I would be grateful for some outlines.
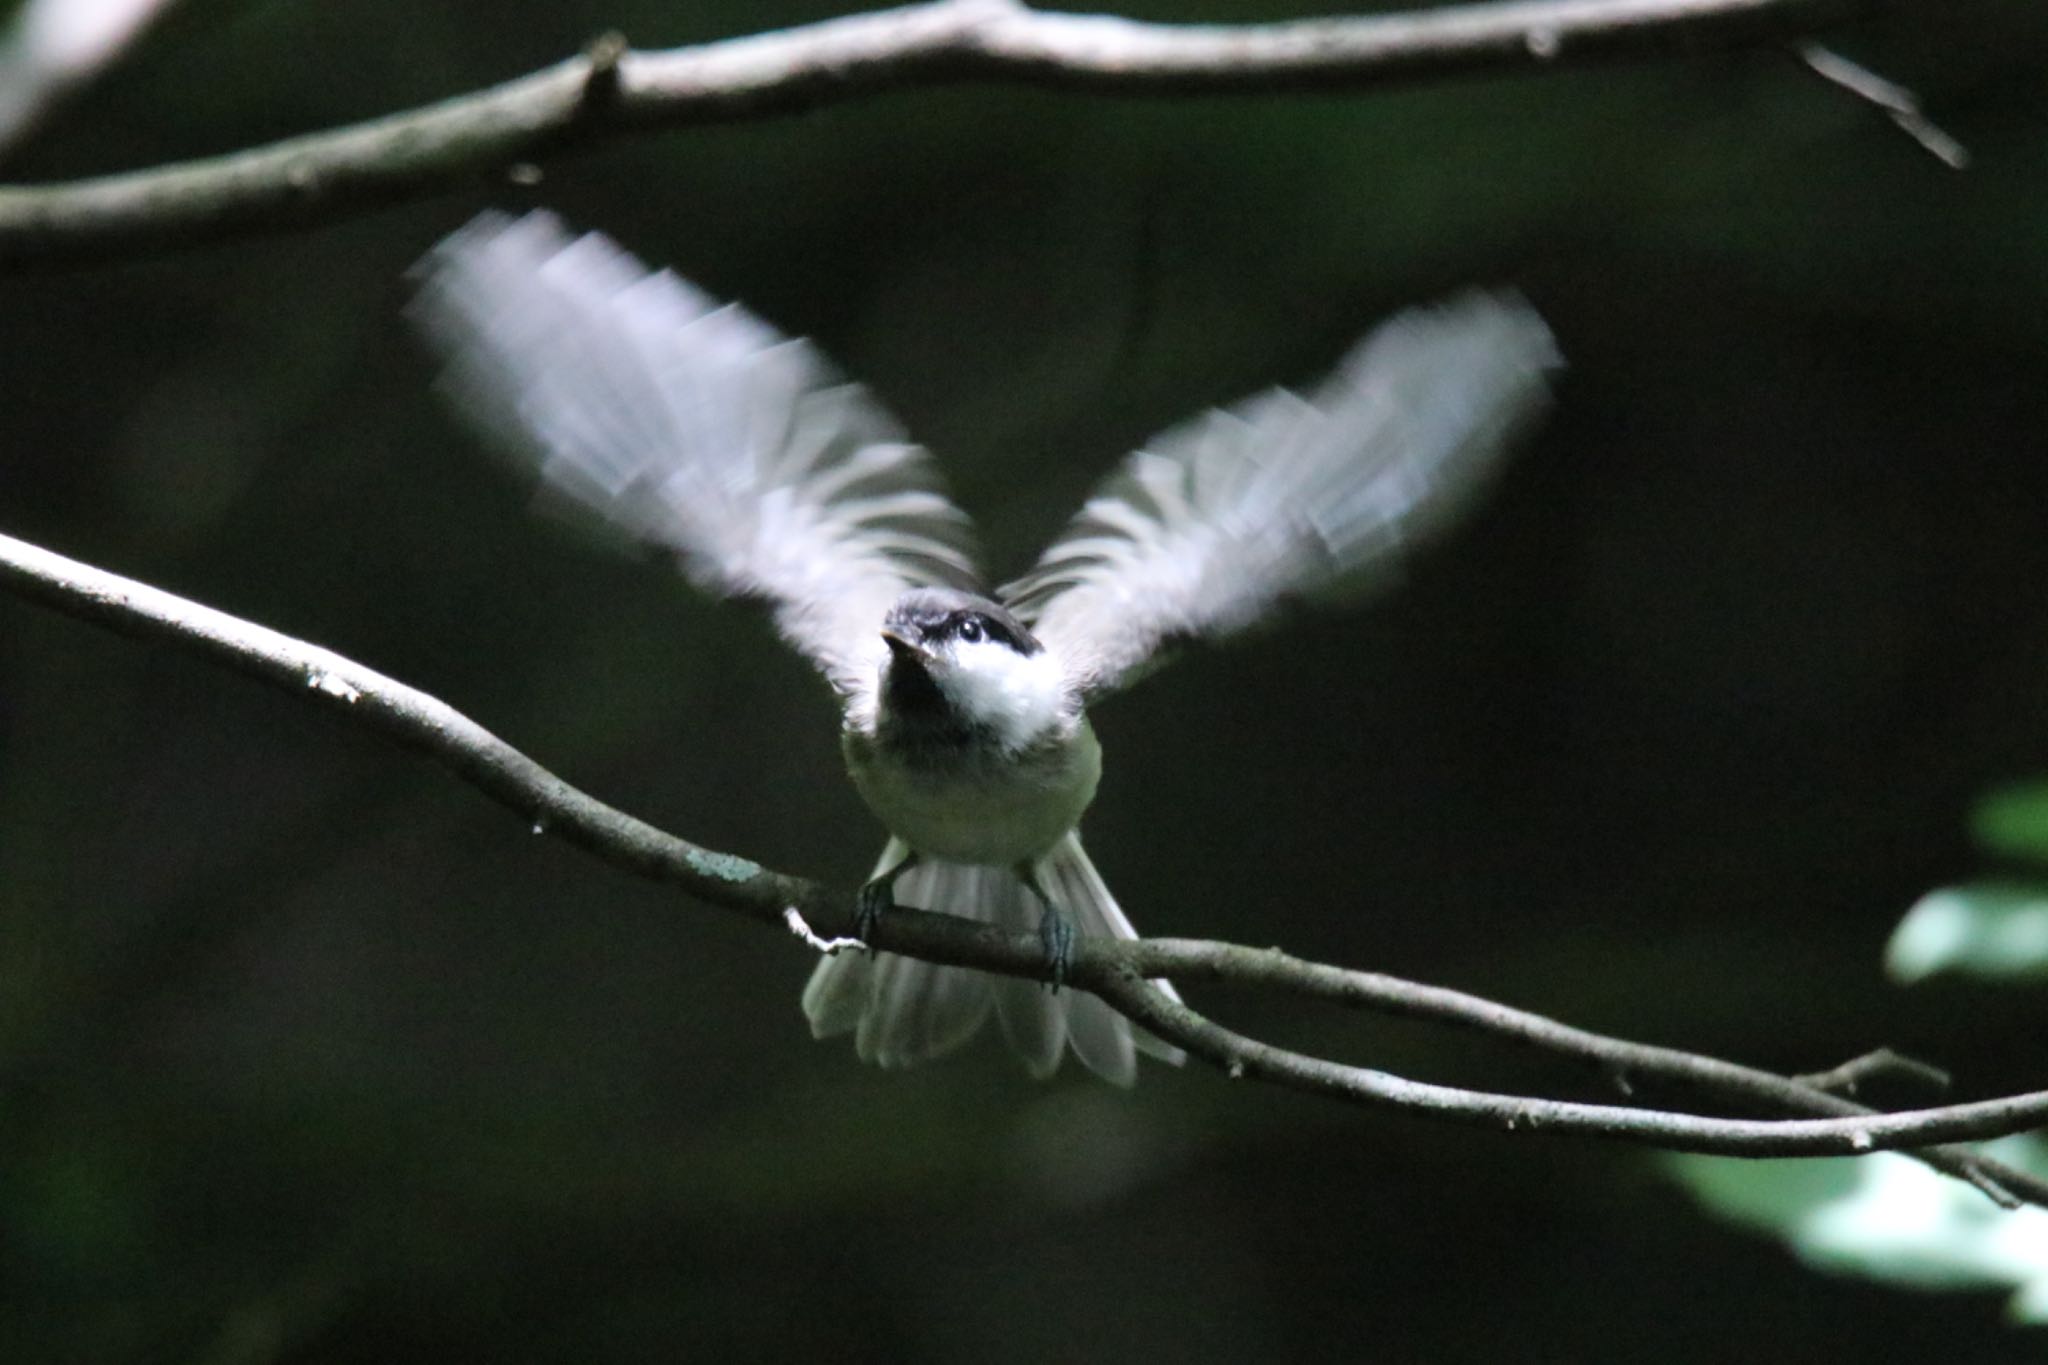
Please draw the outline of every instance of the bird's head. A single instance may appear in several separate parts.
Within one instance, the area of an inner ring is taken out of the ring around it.
[[[879,703],[883,724],[924,736],[957,735],[962,742],[991,741],[1012,752],[1027,747],[1078,716],[1078,705],[1056,660],[1015,614],[992,599],[952,589],[920,588],[903,594],[887,614],[881,634],[889,653],[882,667]]]

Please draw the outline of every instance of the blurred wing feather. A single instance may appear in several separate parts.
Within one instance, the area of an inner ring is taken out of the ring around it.
[[[808,343],[787,338],[737,305],[721,305],[670,272],[653,272],[600,234],[572,237],[552,215],[537,212],[518,219],[487,213],[440,244],[421,263],[413,317],[449,363],[445,384],[462,410],[537,468],[547,486],[631,537],[675,551],[692,581],[713,594],[765,598],[783,635],[846,693],[870,687],[880,659],[879,623],[895,598],[912,585],[976,587],[969,523],[942,491],[931,461],[866,389],[841,379]]]
[[[1084,694],[1092,696],[1129,685],[1164,646],[1182,638],[1218,638],[1246,628],[1285,598],[1355,594],[1382,579],[1404,551],[1450,522],[1495,468],[1514,434],[1543,408],[1558,354],[1543,320],[1518,296],[1475,294],[1399,315],[1363,340],[1306,396],[1278,388],[1168,429],[1111,475],[1030,573],[1001,590],[1006,600],[1066,660]]]

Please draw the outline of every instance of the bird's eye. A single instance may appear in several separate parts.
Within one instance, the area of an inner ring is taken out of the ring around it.
[[[981,642],[984,638],[984,630],[981,624],[977,619],[970,617],[962,621],[958,629],[959,638],[964,642],[971,644]]]

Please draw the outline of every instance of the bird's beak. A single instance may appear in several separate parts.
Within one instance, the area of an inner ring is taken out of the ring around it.
[[[928,671],[933,656],[926,650],[895,631],[886,629],[881,632],[882,639],[889,649],[894,661],[911,665],[922,671]]]

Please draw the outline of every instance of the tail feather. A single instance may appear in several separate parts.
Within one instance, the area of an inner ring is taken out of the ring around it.
[[[814,1036],[821,1039],[853,1032],[857,1057],[892,1070],[955,1051],[980,1029],[994,1002],[990,978],[984,974],[895,955],[846,951],[820,961],[808,982],[801,1002]],[[900,904],[978,914],[982,908],[999,909],[1004,898],[1021,899],[1024,888],[1008,889],[1015,879],[994,869],[923,861],[900,876],[893,891]],[[910,856],[908,846],[892,837],[871,875],[882,876]]]
[[[1006,1042],[1035,1079],[1049,1079],[1057,1070],[1069,1039],[1066,1011],[1049,1003],[1049,990],[1039,982],[1013,977],[992,981],[997,1016]]]
[[[973,973],[894,955],[880,955],[874,960],[868,1003],[855,1030],[855,1047],[860,1059],[889,1068],[907,1066],[925,1058],[942,1055],[964,1044],[982,1026],[992,1001],[985,981],[977,981]]]
[[[1122,939],[1139,937],[1081,845],[1077,833],[1070,832],[1033,870],[1052,902],[1071,916],[1078,933]],[[1131,1048],[1171,1065],[1182,1065],[1184,1052],[1131,1025],[1094,996],[1081,992],[1069,1009],[1069,1027],[1077,1055],[1097,1073],[1114,1079],[1118,1069],[1134,1077],[1134,1064],[1128,1055]],[[1160,979],[1153,984],[1174,1001],[1181,999],[1170,983]],[[1103,1065],[1091,1059],[1091,1051],[1102,1055]]]
[[[1052,1075],[1069,1046],[1088,1069],[1121,1086],[1135,1081],[1137,1051],[1178,1065],[1183,1054],[1131,1025],[1091,993],[1070,990],[1053,993],[1038,983],[884,954],[844,952],[819,962],[803,994],[803,1008],[816,1038],[853,1032],[858,1057],[886,1068],[905,1067],[955,1050],[979,1030],[993,1008],[1008,1043],[1036,1078]],[[905,872],[894,888],[898,903],[974,917],[1010,929],[1037,931],[1040,913],[1036,898],[1012,870],[927,860]],[[1135,933],[1071,832],[1032,869],[1038,884],[1081,933],[1130,939]],[[873,875],[889,871],[910,855],[906,845],[892,838]]]

